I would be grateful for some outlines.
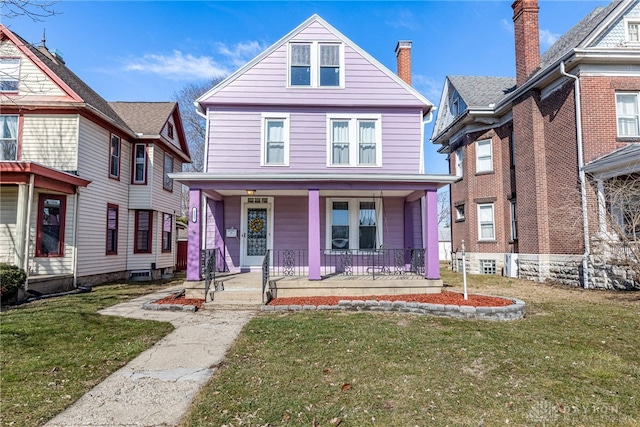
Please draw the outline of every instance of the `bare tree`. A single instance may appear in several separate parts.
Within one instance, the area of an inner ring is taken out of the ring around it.
[[[49,17],[50,17],[59,13],[53,8],[58,2],[58,0],[43,1],[31,0],[1,0],[1,5],[0,9],[1,13],[4,18],[13,18],[25,16],[31,19],[35,22],[40,22]]]
[[[438,193],[438,199],[437,203],[438,209],[438,227],[449,227],[451,224],[451,219],[450,196],[450,192],[447,188],[447,190]]]

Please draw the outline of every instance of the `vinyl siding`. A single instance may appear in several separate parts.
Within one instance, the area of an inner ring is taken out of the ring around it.
[[[176,249],[175,236],[176,232],[175,227],[175,215],[170,212],[166,212],[172,214],[172,248],[171,252],[163,253],[162,250],[163,217],[163,212],[156,211],[154,214],[154,226],[155,244],[153,252],[156,256],[155,260],[157,268],[175,267],[175,259]]]
[[[135,210],[129,210],[128,219],[129,230],[128,234],[127,245],[129,253],[127,261],[126,269],[130,271],[135,270],[149,270],[151,267],[151,263],[157,262],[156,257],[159,249],[158,242],[158,221],[157,219],[158,213],[154,212],[152,236],[152,253],[134,253],[135,233]]]
[[[292,106],[298,105],[367,106],[390,106],[399,107],[413,106],[422,107],[421,103],[416,97],[349,46],[344,45],[344,58],[345,88],[287,88],[287,54],[288,44],[284,44],[275,50],[261,61],[218,92],[204,103],[231,104],[262,105],[266,104]],[[315,22],[295,36],[291,41],[336,41],[339,40],[319,23]]]
[[[152,153],[153,163],[154,166],[151,171],[152,181],[152,189],[153,193],[151,197],[151,205],[154,209],[173,214],[180,213],[181,205],[181,185],[177,182],[173,183],[174,187],[172,192],[164,189],[164,159],[165,151],[158,147],[153,147]],[[182,169],[182,164],[174,154],[169,153],[173,158],[173,172],[180,172]]]
[[[178,130],[175,123],[173,116],[170,116],[167,122],[163,127],[161,131],[161,136],[165,138],[169,142],[176,147],[180,149]],[[172,125],[174,129],[173,138],[169,138],[168,129],[169,128],[168,124]]]
[[[56,169],[67,171],[74,171],[78,169],[77,152],[79,115],[47,115],[25,114],[22,132],[22,151],[21,160],[38,162]]]
[[[41,99],[43,97],[60,97],[66,95],[56,84],[33,63],[9,40],[6,39],[0,43],[0,56],[20,57],[19,95],[22,101],[27,101],[31,98],[37,97]]]
[[[128,191],[129,197],[128,196],[129,209],[143,209],[145,210],[152,209],[152,205],[154,184],[154,167],[157,163],[153,153],[156,151],[152,145],[147,145],[147,157],[146,184],[131,184]],[[132,157],[127,166],[131,173],[133,159]],[[133,152],[129,151],[131,157]]]
[[[296,108],[290,110],[290,161],[288,167],[269,166],[261,167],[260,162],[262,114],[283,112],[281,109],[272,109],[247,108],[242,110],[218,109],[209,111],[209,142],[208,171],[218,173],[242,171],[265,171],[270,173],[283,172],[308,172],[359,173],[372,171],[390,173],[418,173],[420,165],[420,152],[422,119],[419,109],[387,109],[374,111],[362,109],[357,110],[333,109],[329,111],[322,109]],[[327,167],[327,114],[349,114],[355,117],[373,114],[381,114],[382,138],[382,167]]]
[[[8,185],[2,185],[0,188],[0,262],[5,262],[13,265],[15,261],[15,242],[16,234],[17,212],[18,186]]]
[[[88,187],[80,190],[79,207],[78,276],[99,274],[125,270],[128,250],[127,242],[129,216],[127,211],[128,189],[130,178],[130,160],[131,150],[129,142],[121,139],[120,181],[109,178],[109,150],[111,133],[88,120],[80,117],[80,143],[78,172],[81,177],[92,181]],[[106,255],[106,224],[108,203],[119,205],[118,230],[118,255]]]

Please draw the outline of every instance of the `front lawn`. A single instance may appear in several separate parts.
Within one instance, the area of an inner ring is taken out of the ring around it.
[[[262,314],[249,322],[227,356],[226,362],[203,390],[183,422],[185,426],[299,425],[310,426],[479,426],[532,426],[536,425],[633,426],[640,424],[640,294],[591,291],[492,276],[469,276],[470,292],[517,297],[527,302],[527,318],[514,322],[466,321],[406,314],[302,312],[291,314]],[[460,275],[443,270],[444,281],[458,291],[462,281]]]
[[[115,284],[95,287],[93,292],[42,300],[0,313],[0,334],[2,353],[0,364],[1,393],[0,408],[0,424],[8,426],[38,426],[59,413],[98,383],[173,330],[172,324],[99,315],[98,310],[151,292],[167,286],[148,283]]]

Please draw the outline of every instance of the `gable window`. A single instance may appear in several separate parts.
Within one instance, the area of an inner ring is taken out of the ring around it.
[[[117,135],[111,134],[110,151],[110,155],[109,176],[112,178],[119,179],[120,167],[120,156],[121,140]]]
[[[163,220],[162,243],[162,252],[171,252],[172,248],[172,230],[173,224],[172,219],[172,215],[165,213],[163,215]]]
[[[172,191],[173,189],[173,180],[169,177],[169,173],[173,173],[173,164],[174,160],[172,156],[165,152],[164,157],[163,183],[163,187],[165,190]]]
[[[381,166],[381,123],[380,116],[357,118],[359,117],[337,116],[328,116],[327,137],[328,141],[327,166],[371,166],[376,167]]]
[[[495,240],[494,213],[494,204],[478,204],[478,218],[479,240]]]
[[[311,44],[294,43],[290,45],[290,86],[311,86]]]
[[[174,138],[174,128],[172,124],[170,123],[168,123],[167,132],[168,137],[172,139]]]
[[[18,92],[19,86],[20,64],[20,58],[0,58],[0,92]]]
[[[485,172],[489,172],[493,170],[492,149],[491,139],[479,141],[476,142],[476,173]]]
[[[458,148],[454,153],[455,171],[455,175],[459,177],[463,177],[463,152],[462,148]]]
[[[515,241],[516,239],[517,241],[517,216],[516,203],[517,202],[513,201],[510,203],[511,223],[511,240]]]
[[[263,115],[261,159],[261,166],[289,166],[289,118],[288,114],[273,116]]]
[[[378,248],[382,244],[380,220],[382,214],[380,200],[350,199],[346,200],[334,199],[327,199],[327,216],[328,220],[326,237],[327,241],[327,248],[334,250],[370,250]]]
[[[640,20],[634,19],[625,20],[626,25],[625,29],[627,42],[632,43],[640,43]]]
[[[134,149],[134,163],[133,184],[142,184],[146,183],[146,175],[147,155],[146,144],[135,144]]]
[[[36,257],[64,257],[64,239],[66,206],[66,196],[46,194],[40,194],[39,197],[36,250]]]
[[[0,161],[13,161],[17,160],[18,124],[18,116],[12,115],[0,115]]]
[[[134,253],[152,253],[152,225],[153,211],[137,210],[135,213],[135,236]]]
[[[106,255],[117,255],[118,249],[118,205],[108,204],[107,207],[107,224],[106,247]]]
[[[455,205],[456,221],[464,221],[465,217],[465,206],[464,204],[461,204],[456,206]]]
[[[340,87],[344,85],[343,61],[343,46],[339,43],[299,42],[289,44],[289,78],[288,83],[290,87],[311,87],[315,88],[324,87]]]
[[[640,126],[639,103],[639,94],[637,93],[625,92],[627,93],[617,93],[616,96],[617,123],[618,127],[618,136],[625,137],[633,137],[640,136]]]

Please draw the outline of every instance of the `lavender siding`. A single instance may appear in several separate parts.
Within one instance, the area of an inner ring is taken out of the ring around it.
[[[308,245],[308,201],[307,197],[276,197],[274,200],[274,211],[275,215],[274,220],[274,249],[307,249]]]
[[[419,172],[422,119],[420,109],[378,109],[372,112],[381,115],[382,137],[382,167],[366,168],[360,167],[340,168],[326,167],[327,151],[327,114],[345,114],[361,115],[372,114],[371,110],[360,109],[356,110],[332,109],[293,108],[289,110],[290,136],[290,161],[288,167],[260,166],[261,133],[262,113],[283,112],[275,108],[264,109],[252,107],[240,110],[216,109],[209,111],[209,143],[208,172],[218,173],[244,171],[252,172],[265,171],[270,173],[283,172],[310,172],[361,173],[365,172],[402,173]]]
[[[241,104],[250,105],[271,105],[298,106],[305,105],[358,106],[391,106],[398,107],[415,106],[422,109],[423,104],[411,93],[349,46],[344,46],[344,56],[345,88],[330,89],[304,88],[287,88],[287,54],[288,44],[285,43],[216,93],[210,98],[203,101],[205,105],[209,103],[233,105]],[[314,22],[294,37],[291,41],[340,41],[327,30],[319,22]]]

